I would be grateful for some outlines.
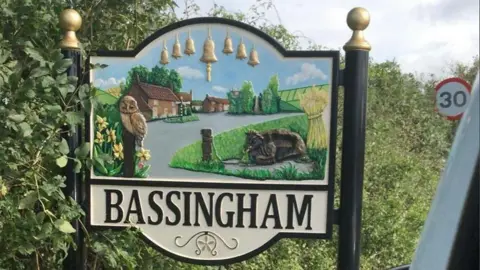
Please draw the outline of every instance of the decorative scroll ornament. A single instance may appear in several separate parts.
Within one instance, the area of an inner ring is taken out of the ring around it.
[[[172,55],[175,59],[181,58],[182,57],[181,46],[179,41],[178,34],[176,36],[176,40],[173,46]]]
[[[203,54],[201,58],[200,57],[200,61],[207,64],[207,81],[211,82],[211,69],[212,71],[211,63],[214,63],[218,61],[215,54],[215,46],[214,42],[211,37],[211,32],[209,27],[208,32],[208,36],[204,44],[203,49]]]
[[[174,241],[176,246],[180,248],[187,246],[190,242],[195,243],[196,247],[195,254],[199,256],[205,251],[211,254],[209,255],[216,256],[218,253],[217,249],[219,244],[223,244],[222,246],[230,250],[233,250],[237,248],[239,244],[238,238],[231,238],[234,244],[227,244],[226,240],[221,237],[217,234],[213,232],[209,231],[201,231],[191,236],[185,243],[181,244],[179,241],[183,236],[176,236]]]
[[[227,34],[224,42],[224,46],[223,53],[227,55],[233,53],[233,43],[231,37],[229,36],[229,32],[227,27]]]
[[[160,62],[162,65],[166,65],[170,62],[169,59],[167,47],[166,45],[166,41],[164,41],[164,47],[161,53],[161,57]]]
[[[238,46],[237,50],[236,59],[242,60],[247,58],[246,47],[244,43],[243,42],[243,37],[242,37]]]
[[[191,37],[191,32],[189,29],[188,36],[188,37],[186,41],[186,45],[185,48],[184,53],[189,56],[195,54],[195,47],[193,39]]]

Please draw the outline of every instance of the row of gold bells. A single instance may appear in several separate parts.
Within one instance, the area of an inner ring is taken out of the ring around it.
[[[211,81],[211,63],[214,63],[218,61],[215,54],[215,45],[211,37],[210,28],[209,29],[209,33],[207,38],[204,43],[203,50],[203,54],[200,61],[207,64],[207,81]],[[195,47],[194,42],[189,31],[188,37],[186,41],[184,53],[189,56],[195,54]],[[243,60],[247,58],[246,46],[243,42],[243,38],[242,38],[237,48],[236,59]],[[227,55],[234,53],[233,44],[232,40],[227,31],[227,36],[224,42],[224,49],[221,51]],[[250,52],[249,59],[247,64],[253,67],[260,63],[256,49],[254,46]],[[173,58],[177,59],[182,57],[181,47],[177,33],[175,44],[174,42],[172,53]],[[163,65],[170,63],[168,54],[168,50],[166,46],[166,41],[164,41],[164,47],[161,53],[161,57],[160,62]]]

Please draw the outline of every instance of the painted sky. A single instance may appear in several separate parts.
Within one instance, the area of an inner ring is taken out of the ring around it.
[[[195,44],[196,54],[189,56],[185,55],[181,58],[176,60],[170,56],[170,62],[166,67],[177,70],[183,77],[183,91],[193,91],[194,99],[203,99],[208,94],[220,97],[225,97],[228,90],[241,87],[243,81],[248,80],[252,81],[256,94],[260,93],[266,87],[271,76],[278,73],[280,81],[280,90],[307,86],[314,84],[330,84],[331,62],[329,58],[307,59],[296,58],[292,59],[284,59],[266,42],[240,29],[230,27],[229,32],[234,44],[234,53],[227,56],[222,53],[224,41],[226,34],[226,26],[216,25],[210,25],[213,39],[215,43],[215,52],[218,62],[212,64],[212,82],[206,82],[206,65],[199,60],[203,52],[203,44],[208,34],[208,25],[196,25],[171,32],[157,39],[148,46],[135,58],[111,58],[104,57],[92,58],[92,62],[110,65],[106,69],[94,70],[93,84],[103,90],[117,85],[127,77],[127,73],[133,66],[142,65],[150,69],[157,65],[162,66],[159,62],[161,52],[165,38],[170,55],[175,41],[175,34],[178,33],[183,52],[189,29]],[[247,65],[248,58],[242,61],[235,59],[236,49],[242,37],[247,49],[247,55],[254,44],[259,56],[260,64],[254,67]]]

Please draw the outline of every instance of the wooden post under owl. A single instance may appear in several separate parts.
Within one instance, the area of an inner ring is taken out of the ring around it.
[[[135,136],[125,129],[123,129],[123,139],[124,162],[123,167],[123,177],[134,177],[135,173]]]

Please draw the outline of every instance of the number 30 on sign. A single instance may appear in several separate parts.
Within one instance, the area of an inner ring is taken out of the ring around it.
[[[436,95],[436,105],[435,110],[442,115],[447,117],[448,120],[459,120],[462,116],[469,102],[470,98],[471,87],[469,83],[464,80],[460,78],[450,78],[442,81],[435,87]]]

